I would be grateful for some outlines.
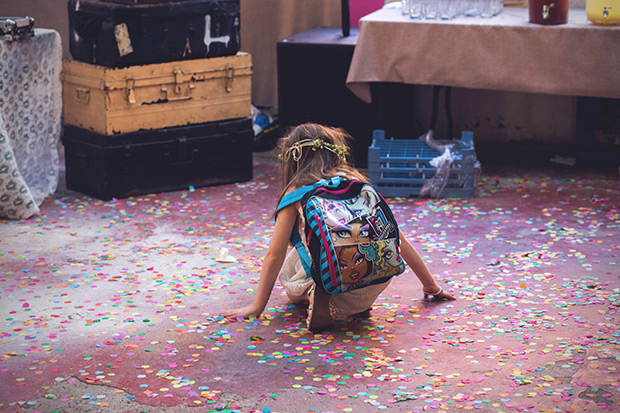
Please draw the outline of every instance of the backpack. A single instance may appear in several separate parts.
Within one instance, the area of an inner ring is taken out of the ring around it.
[[[403,260],[399,252],[400,241],[398,227],[390,208],[372,185],[362,181],[335,177],[328,180],[324,179],[313,185],[300,188],[285,195],[278,206],[276,212],[300,200],[304,220],[307,250],[302,241],[297,226],[292,230],[291,241],[297,250],[303,267],[308,277],[312,277],[317,284],[330,294],[339,294],[373,284],[382,283],[403,272],[405,268]]]

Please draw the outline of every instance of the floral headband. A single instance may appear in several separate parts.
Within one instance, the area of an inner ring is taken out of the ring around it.
[[[277,157],[285,162],[286,162],[290,159],[291,155],[297,163],[302,157],[302,148],[310,146],[314,152],[318,149],[327,149],[335,154],[344,162],[346,162],[346,158],[349,153],[349,149],[345,146],[328,143],[319,138],[314,140],[310,139],[301,140],[292,145],[284,152]]]

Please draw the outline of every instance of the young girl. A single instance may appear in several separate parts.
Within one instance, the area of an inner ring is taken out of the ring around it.
[[[301,232],[304,227],[302,220],[300,201],[282,209],[278,214],[271,242],[263,262],[256,297],[251,305],[221,313],[225,317],[239,317],[260,316],[266,306],[275,283],[278,277],[292,303],[309,303],[307,325],[310,330],[318,330],[331,327],[336,319],[343,319],[351,315],[368,311],[381,292],[389,285],[390,281],[380,284],[371,285],[340,294],[330,295],[321,288],[316,288],[313,278],[307,278],[296,250],[292,249],[287,255],[291,233],[296,223]],[[298,188],[313,184],[322,179],[329,179],[336,176],[368,182],[367,178],[358,171],[347,164],[348,143],[352,138],[342,130],[309,123],[296,127],[289,135],[280,141],[280,158],[282,162],[284,187],[280,195],[279,200],[286,194]],[[401,231],[400,236],[401,241],[400,250],[402,258],[413,271],[421,283],[425,296],[431,296],[436,299],[454,300],[455,297],[438,286],[418,253]]]

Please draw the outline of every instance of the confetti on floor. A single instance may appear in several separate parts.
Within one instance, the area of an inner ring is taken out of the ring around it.
[[[305,328],[305,308],[292,305],[278,283],[263,317],[246,320],[224,320],[218,313],[251,302],[258,283],[262,259],[270,242],[273,209],[278,192],[279,171],[266,164],[258,164],[251,182],[103,201],[65,190],[44,201],[40,215],[24,221],[0,221],[0,411],[43,412],[189,411],[199,405],[212,412],[353,412],[383,410],[410,412],[568,412],[620,410],[620,293],[618,259],[620,244],[620,183],[615,176],[569,169],[520,171],[506,168],[481,176],[477,197],[469,199],[389,199],[401,226],[439,281],[459,296],[456,302],[425,301],[419,284],[411,272],[396,278],[375,304],[369,315],[339,322],[332,331],[314,334]]]

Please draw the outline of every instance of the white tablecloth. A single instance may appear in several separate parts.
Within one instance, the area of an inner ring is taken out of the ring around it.
[[[529,23],[527,8],[505,8],[503,12],[492,18],[460,17],[451,21],[416,21],[402,15],[400,9],[385,8],[361,18],[359,36],[346,82],[351,91],[363,100],[370,102],[370,82],[394,82],[412,84],[452,86],[466,88],[591,97],[620,98],[620,26],[595,26],[587,21],[585,10],[570,8],[568,25],[545,26]]]
[[[35,29],[35,37],[14,41],[0,40],[0,218],[19,219],[27,218],[39,212],[39,206],[46,197],[54,193],[58,184],[59,167],[58,144],[60,136],[62,105],[60,75],[62,56],[62,50],[60,36],[55,30]]]

